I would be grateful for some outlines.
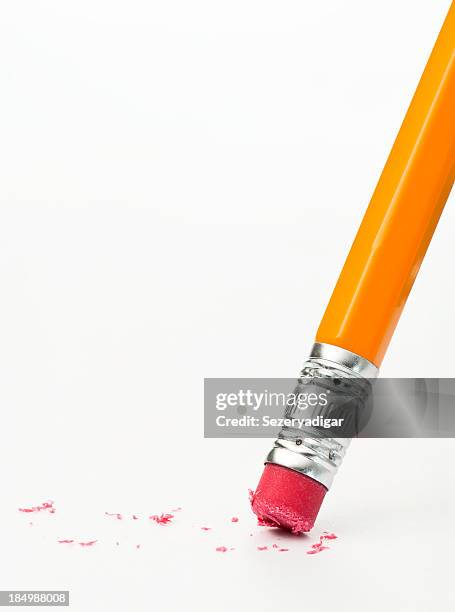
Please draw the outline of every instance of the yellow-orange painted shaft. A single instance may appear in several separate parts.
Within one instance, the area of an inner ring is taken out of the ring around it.
[[[359,354],[376,365],[380,365],[455,179],[455,0],[449,11],[389,156],[315,337],[317,341],[332,344]]]

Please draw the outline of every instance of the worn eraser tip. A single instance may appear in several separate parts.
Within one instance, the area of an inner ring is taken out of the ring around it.
[[[296,534],[310,531],[313,527],[327,489],[321,484],[311,478],[293,470],[274,464],[268,463],[266,465],[256,491],[251,496],[251,503],[253,511],[257,516],[260,524],[266,526],[281,527],[291,531]]]

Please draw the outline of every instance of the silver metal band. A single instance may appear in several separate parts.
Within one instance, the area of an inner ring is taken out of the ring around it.
[[[266,458],[265,463],[273,463],[294,470],[317,481],[329,489],[337,472],[338,467],[341,463],[351,440],[347,438],[343,439],[327,438],[304,438],[299,439],[300,445],[295,441],[283,438],[278,438]]]
[[[347,438],[330,438],[310,437],[302,432],[302,438],[291,437],[284,427],[267,457],[265,462],[280,465],[298,472],[319,482],[328,489],[331,485],[351,440]],[[305,363],[299,378],[304,379],[321,377],[332,378],[349,378],[356,379],[358,384],[369,385],[365,379],[378,377],[378,369],[374,364],[354,353],[336,346],[323,343],[314,343],[309,359]]]
[[[346,370],[350,376],[360,376],[366,378],[376,378],[379,371],[375,365],[366,359],[352,352],[334,345],[316,342],[313,346],[310,354],[309,361],[316,360],[327,363],[327,365],[333,364],[336,368]]]

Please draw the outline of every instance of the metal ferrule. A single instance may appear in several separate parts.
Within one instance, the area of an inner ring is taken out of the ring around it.
[[[307,432],[283,428],[272,449],[268,454],[265,462],[279,465],[301,473],[319,482],[329,490],[351,440],[350,438],[329,438],[309,436]],[[299,382],[304,382],[316,378],[336,379],[345,378],[357,379],[354,384],[369,384],[367,379],[376,378],[379,369],[367,360],[354,353],[336,346],[322,343],[315,343],[308,359],[304,364],[300,375]]]

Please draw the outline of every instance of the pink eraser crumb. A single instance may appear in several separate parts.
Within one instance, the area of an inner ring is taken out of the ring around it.
[[[26,513],[35,513],[44,511],[48,511],[50,513],[55,513],[54,502],[52,501],[46,501],[48,502],[44,502],[40,505],[30,507],[26,508],[21,508],[17,509],[21,512]]]
[[[210,527],[202,526],[200,529],[204,531],[210,531],[211,529]]]
[[[222,552],[224,553],[228,551],[228,548],[225,546],[219,546],[218,548],[217,546],[215,550],[218,552]]]
[[[134,514],[132,516],[133,521],[134,520],[139,520],[139,516],[138,516]]]
[[[235,523],[239,522],[239,518],[235,516],[231,518],[231,522],[234,523]]]
[[[123,516],[119,513],[115,513],[105,512],[106,517],[107,516],[114,517],[118,520],[122,520],[123,518]]]
[[[307,551],[307,554],[312,554],[310,555],[316,554],[324,550],[328,550],[329,548],[328,546],[324,546],[323,544],[325,540],[330,540],[337,539],[337,536],[333,533],[323,532],[319,539],[319,542],[314,543],[311,547],[311,549]]]
[[[58,540],[58,543],[63,544],[70,544],[74,543],[74,540],[72,539],[65,539],[61,540]]]
[[[278,552],[287,552],[290,550],[287,548],[280,548],[279,547]]]
[[[329,550],[329,546],[324,546],[324,540],[336,540],[338,536],[333,533],[329,533],[328,531],[323,531],[319,538],[319,542],[312,544],[310,550],[307,550],[307,555],[315,555],[325,550]]]
[[[257,550],[259,551],[263,551],[268,550],[268,546],[257,546]]]
[[[156,522],[157,524],[162,525],[166,525],[170,523],[174,517],[174,515],[167,513],[163,513],[160,515],[153,515],[148,518]]]
[[[314,548],[308,551],[307,550],[307,554],[312,555],[317,554],[323,551],[324,550],[326,550],[330,547],[323,546],[319,546],[321,547]]]
[[[97,540],[92,540],[94,541],[79,542],[79,545],[82,547],[88,547],[93,546],[96,542],[97,544]]]
[[[258,517],[258,524],[262,526],[271,526],[285,528],[296,534],[311,531],[327,490],[323,485],[309,477],[284,467],[270,463],[266,465],[256,491],[250,494],[250,499],[253,511]]]

